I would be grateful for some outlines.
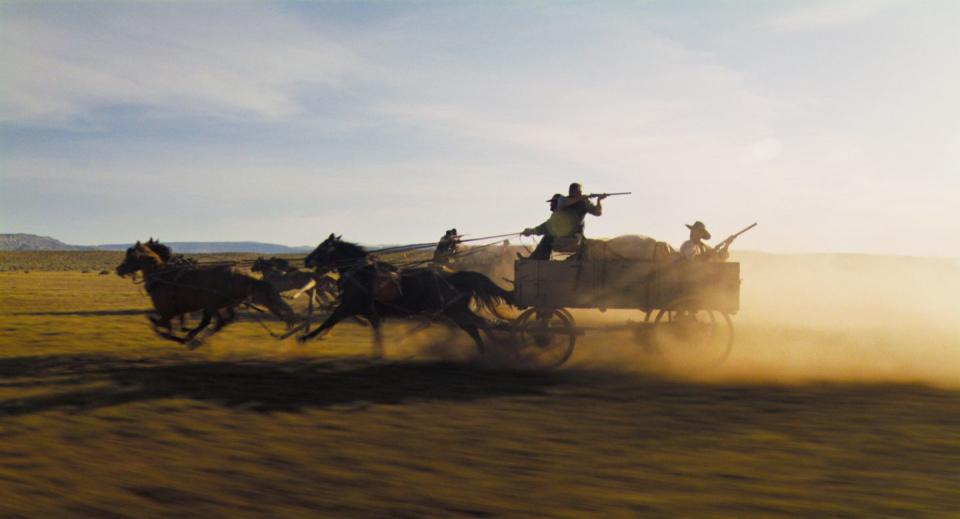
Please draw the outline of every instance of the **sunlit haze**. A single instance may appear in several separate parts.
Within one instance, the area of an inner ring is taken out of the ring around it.
[[[578,180],[587,191],[633,191],[632,196],[607,199],[604,216],[587,220],[587,235],[645,234],[679,245],[687,233],[683,224],[702,219],[718,237],[757,221],[761,224],[738,242],[740,248],[778,252],[847,252],[960,257],[960,2],[863,0],[820,2],[465,2],[349,3],[3,2],[0,10],[0,232],[32,232],[79,244],[127,242],[154,236],[171,241],[255,240],[293,245],[314,245],[332,231],[365,243],[402,243],[435,240],[450,226],[475,236],[513,232],[541,222],[548,216],[546,198]]]

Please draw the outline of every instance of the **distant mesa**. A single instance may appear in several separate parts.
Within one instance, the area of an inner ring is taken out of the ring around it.
[[[283,245],[257,242],[164,242],[176,252],[186,254],[215,253],[235,253],[280,254],[301,253],[310,251],[314,248],[309,246],[291,247]],[[50,237],[21,233],[0,234],[0,250],[7,251],[74,251],[111,250],[122,251],[130,247],[133,243],[113,244],[108,244],[93,246],[71,245]]]
[[[310,252],[314,248],[309,246],[291,247],[283,245],[258,242],[166,242],[162,242],[171,247],[176,253],[187,254],[218,253],[247,253],[270,254],[284,254]],[[125,250],[130,247],[130,243],[123,244],[107,244],[96,246],[102,250]]]
[[[90,250],[96,250],[96,247],[70,245],[50,237],[21,233],[15,233],[13,234],[0,234],[0,250],[11,251],[67,251]]]

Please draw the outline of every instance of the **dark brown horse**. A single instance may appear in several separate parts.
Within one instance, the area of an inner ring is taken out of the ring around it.
[[[149,316],[155,330],[161,337],[178,342],[199,345],[195,340],[196,336],[210,324],[211,320],[215,321],[211,335],[234,319],[236,307],[244,303],[253,303],[263,305],[289,325],[295,321],[295,314],[270,284],[235,271],[229,266],[200,267],[189,265],[173,265],[167,262],[172,257],[169,248],[152,239],[144,244],[138,242],[126,251],[125,259],[115,270],[121,277],[139,271],[143,273],[146,289],[151,298],[156,312]],[[171,324],[173,318],[195,311],[203,311],[202,320],[196,328],[190,330],[184,338],[173,334]]]
[[[300,270],[294,267],[285,259],[274,257],[267,259],[260,257],[252,264],[251,271],[261,273],[263,280],[268,282],[280,293],[296,290],[297,292],[292,298],[296,298],[303,293],[307,293],[310,298],[311,306],[314,301],[322,309],[329,309],[337,297],[338,290],[336,280],[328,275]]]
[[[483,274],[467,271],[450,274],[431,268],[422,268],[399,270],[390,264],[370,261],[366,250],[358,245],[343,241],[333,234],[319,246],[305,259],[305,265],[323,273],[334,269],[339,271],[340,303],[322,325],[299,339],[305,341],[328,330],[347,317],[362,316],[371,323],[374,333],[374,351],[376,356],[382,355],[382,341],[380,329],[383,318],[424,316],[452,321],[471,336],[482,353],[485,346],[478,330],[490,331],[487,321],[470,310],[470,302],[475,299],[482,307],[492,309],[500,302],[512,304],[514,294],[499,287]]]

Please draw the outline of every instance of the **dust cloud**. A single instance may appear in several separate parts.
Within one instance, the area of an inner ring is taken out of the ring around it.
[[[860,381],[934,384],[945,387],[960,387],[960,319],[956,302],[960,294],[960,260],[905,257],[831,254],[793,255],[738,253],[730,260],[741,262],[741,310],[732,317],[735,344],[723,362],[716,362],[717,352],[692,349],[682,340],[659,340],[659,349],[650,347],[649,335],[637,334],[623,325],[630,321],[644,321],[643,312],[627,310],[572,310],[578,325],[589,330],[578,338],[575,351],[566,367],[573,370],[612,370],[703,381],[729,381],[791,383]],[[388,355],[394,358],[435,358],[443,361],[472,363],[483,369],[527,369],[518,364],[510,334],[501,330],[486,339],[489,349],[479,356],[470,338],[457,328],[435,323],[427,327],[417,322],[389,321],[384,333]],[[352,337],[353,347],[368,348],[370,329],[344,324],[340,333]]]
[[[728,358],[717,366],[684,351],[684,344],[672,344],[653,354],[627,332],[589,333],[580,340],[571,364],[587,368],[597,367],[634,370],[709,381],[746,381],[796,383],[814,381],[870,381],[915,382],[960,388],[960,320],[957,299],[960,294],[960,260],[862,255],[780,255],[743,252],[730,259],[741,263],[741,309],[733,318],[736,339]],[[580,325],[599,327],[643,318],[642,312],[616,311],[578,311],[574,313]]]

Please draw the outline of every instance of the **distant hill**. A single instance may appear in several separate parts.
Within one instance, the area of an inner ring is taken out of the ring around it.
[[[67,244],[50,237],[21,233],[13,233],[11,234],[0,234],[0,250],[31,251],[68,251],[95,250],[95,247],[80,246]]]
[[[174,252],[184,254],[217,253],[226,253],[241,252],[263,254],[289,254],[309,252],[313,250],[313,247],[306,246],[292,247],[276,244],[248,241],[238,242],[162,242],[172,248]],[[103,250],[125,250],[133,244],[127,243],[122,244],[104,244],[96,247]]]
[[[310,246],[289,247],[285,245],[248,241],[238,242],[163,242],[173,248],[175,252],[185,254],[218,253],[292,254],[309,252],[314,248]],[[21,233],[0,234],[0,251],[69,251],[104,250],[123,251],[130,247],[133,243],[113,244],[106,244],[94,246],[71,245],[50,237]]]

